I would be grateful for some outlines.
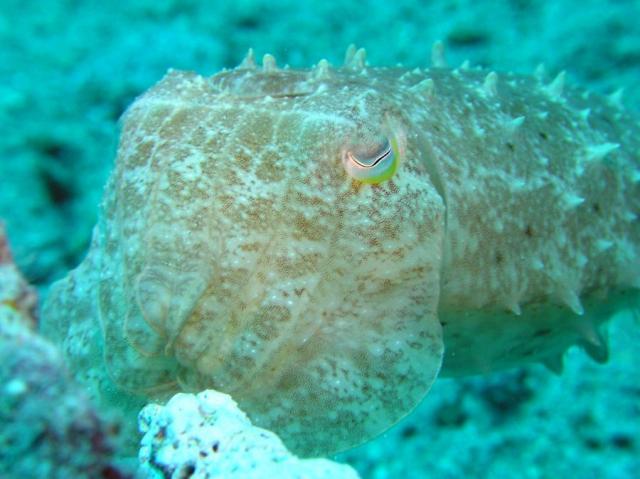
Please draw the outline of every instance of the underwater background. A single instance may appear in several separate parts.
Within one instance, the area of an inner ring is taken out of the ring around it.
[[[44,297],[50,284],[79,263],[87,249],[104,183],[114,162],[119,118],[131,101],[160,79],[169,68],[193,70],[205,75],[236,66],[251,46],[258,57],[271,52],[281,66],[308,67],[325,57],[332,65],[339,65],[350,42],[366,49],[371,66],[428,66],[432,42],[443,40],[451,66],[466,61],[496,70],[530,74],[541,61],[552,75],[566,69],[569,81],[605,94],[623,86],[625,107],[640,116],[640,1],[569,0],[437,1],[302,2],[289,0],[187,1],[143,0],[112,2],[93,0],[0,0],[0,218],[5,222],[17,264]],[[514,478],[640,478],[640,323],[629,316],[620,315],[609,327],[610,359],[606,365],[596,365],[580,350],[573,348],[566,355],[564,373],[558,376],[537,365],[483,377],[438,380],[422,405],[406,419],[378,439],[336,458],[355,467],[363,478]]]

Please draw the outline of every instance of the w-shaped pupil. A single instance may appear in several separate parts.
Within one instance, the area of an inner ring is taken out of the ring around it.
[[[386,139],[381,143],[375,144],[355,151],[349,152],[349,156],[354,162],[363,167],[370,168],[377,165],[391,154],[391,146],[388,139]]]

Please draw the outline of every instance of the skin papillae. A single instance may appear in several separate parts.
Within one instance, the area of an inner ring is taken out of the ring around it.
[[[311,70],[278,69],[270,55],[257,68],[250,54],[240,67],[205,78],[194,73],[171,71],[126,111],[115,170],[107,185],[90,252],[81,265],[53,287],[44,311],[44,332],[61,343],[74,373],[104,402],[135,410],[144,401],[165,398],[176,392],[211,388],[231,394],[256,425],[275,431],[293,451],[305,455],[328,454],[357,445],[383,432],[415,407],[438,375],[478,374],[540,360],[556,370],[567,347],[579,343],[598,361],[606,360],[606,345],[599,326],[617,311],[638,306],[640,223],[639,123],[620,108],[615,97],[603,98],[563,85],[563,75],[551,83],[538,78],[460,68],[403,69],[366,67],[363,51],[349,50],[344,67],[332,68],[324,60]],[[356,158],[368,167],[367,152],[396,160],[395,169],[367,184],[350,175],[344,159]]]

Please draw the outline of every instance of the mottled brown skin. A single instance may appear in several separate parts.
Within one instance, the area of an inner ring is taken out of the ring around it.
[[[352,57],[343,69],[277,70],[268,58],[262,70],[249,63],[206,79],[192,73],[172,72],[133,104],[125,116],[116,169],[108,183],[91,251],[82,265],[54,287],[45,310],[45,330],[62,343],[77,375],[92,385],[102,400],[132,409],[145,399],[163,397],[176,391],[214,388],[232,395],[256,424],[276,431],[293,451],[306,455],[331,453],[359,444],[389,428],[422,399],[441,368],[448,375],[474,374],[541,359],[551,366],[568,346],[582,340],[593,357],[605,359],[597,324],[620,309],[637,306],[639,222],[638,124],[607,102],[517,76],[485,79],[486,72],[438,69],[414,71],[364,68],[361,56]],[[382,136],[396,138],[400,151],[399,168],[391,179],[372,186],[349,177],[343,163],[347,149]]]

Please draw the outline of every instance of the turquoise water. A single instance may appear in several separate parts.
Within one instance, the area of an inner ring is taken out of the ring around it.
[[[249,1],[227,2],[134,1],[120,4],[94,1],[0,1],[0,216],[7,224],[17,262],[29,280],[45,295],[49,284],[78,263],[86,251],[103,186],[113,162],[119,118],[128,104],[172,67],[210,74],[238,64],[250,46],[258,55],[274,53],[279,64],[305,68],[323,58],[338,66],[350,42],[366,48],[370,65],[428,66],[432,42],[443,39],[451,65],[467,60],[493,69],[530,73],[542,61],[552,73],[567,69],[569,80],[604,94],[624,86],[626,108],[640,113],[640,4],[636,1],[453,1],[337,2]],[[438,381],[424,404],[406,420],[379,439],[337,458],[356,467],[363,477],[422,477],[631,478],[640,471],[640,381],[633,367],[640,360],[638,326],[631,318],[621,317],[611,327],[611,360],[604,367],[593,364],[580,350],[569,351],[563,376],[555,376],[538,365],[488,377]]]

